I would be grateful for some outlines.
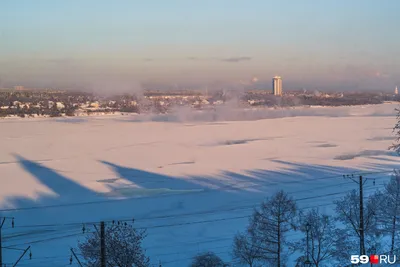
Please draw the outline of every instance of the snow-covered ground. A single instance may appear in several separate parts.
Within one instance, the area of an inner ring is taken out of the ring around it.
[[[77,240],[84,236],[81,229],[84,223],[89,231],[94,231],[93,224],[103,220],[135,220],[135,226],[149,229],[145,245],[153,263],[163,262],[163,266],[187,266],[193,255],[210,249],[227,261],[231,261],[230,253],[233,234],[245,228],[253,208],[277,189],[284,189],[296,199],[301,208],[319,207],[323,211],[330,213],[333,201],[357,186],[352,182],[342,178],[343,174],[359,174],[376,179],[376,186],[367,183],[366,190],[370,192],[388,180],[390,172],[400,162],[397,156],[388,150],[394,139],[392,129],[396,121],[394,104],[371,106],[284,110],[260,110],[240,111],[222,108],[214,113],[193,113],[180,111],[173,115],[163,116],[116,116],[54,119],[46,118],[0,120],[0,183],[1,216],[15,217],[15,228],[10,228],[10,221],[6,221],[3,231],[3,257],[5,263],[15,262],[21,252],[10,248],[24,249],[31,244],[33,259],[24,258],[18,266],[46,267],[69,266],[70,247],[76,247]]]

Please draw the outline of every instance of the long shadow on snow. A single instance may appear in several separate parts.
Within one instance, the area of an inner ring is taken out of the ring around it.
[[[118,174],[118,176],[137,185],[141,188],[151,189],[166,188],[176,190],[185,190],[198,189],[195,184],[187,180],[179,179],[155,173],[148,172],[137,169],[120,166],[116,164],[105,161],[99,161],[114,170],[114,172]]]
[[[36,200],[29,198],[17,196],[7,198],[6,202],[9,209],[23,209],[15,215],[16,219],[21,215],[29,215],[29,224],[33,224],[37,221],[42,223],[48,221],[54,221],[66,223],[82,216],[80,208],[75,207],[75,212],[73,212],[66,214],[62,206],[70,203],[99,201],[104,198],[96,192],[91,190],[45,166],[36,162],[24,158],[18,155],[14,155],[20,166],[37,180],[41,184],[47,187],[52,193],[41,193]],[[41,209],[31,209],[31,207],[36,207],[38,206],[51,206]],[[96,212],[96,208],[100,209],[99,207],[92,207]],[[25,220],[20,220],[19,224],[25,224],[20,222]]]
[[[290,193],[294,198],[299,200],[299,207],[318,207],[324,212],[331,210],[333,201],[339,199],[347,192],[357,187],[352,181],[343,178],[343,174],[356,174],[363,173],[358,170],[350,168],[326,166],[322,165],[317,166],[281,161],[274,161],[281,164],[282,168],[278,171],[262,170],[249,171],[243,174],[228,172],[223,172],[217,177],[172,177],[121,166],[108,162],[102,162],[109,166],[121,177],[142,188],[156,188],[161,185],[170,185],[170,189],[181,190],[195,188],[194,184],[200,185],[203,191],[179,196],[180,200],[170,207],[169,211],[161,208],[148,212],[144,217],[149,217],[166,214],[180,214],[173,211],[180,211],[190,210],[195,216],[183,218],[182,217],[169,219],[175,223],[190,222],[206,218],[216,219],[234,215],[250,215],[253,207],[257,206],[262,199],[277,190],[282,189]],[[224,222],[216,222],[191,226],[179,226],[179,229],[170,231],[166,234],[158,231],[157,235],[166,237],[161,239],[155,238],[152,243],[159,244],[172,239],[178,241],[184,238],[188,231],[182,231],[191,227],[196,228],[194,234],[200,243],[220,236],[224,233],[231,236],[238,230],[244,229],[248,218],[238,220],[232,219],[228,225]],[[196,211],[207,210],[215,211],[215,214],[196,212]],[[189,240],[180,246],[184,247],[188,245]],[[383,164],[380,168],[386,168]]]
[[[42,184],[52,190],[55,194],[40,194],[36,200],[27,197],[15,196],[7,199],[9,205],[19,210],[4,212],[0,215],[15,216],[17,229],[5,229],[5,246],[28,244],[36,240],[56,237],[54,242],[47,241],[33,244],[37,257],[48,256],[48,250],[58,255],[65,253],[68,258],[69,246],[76,246],[77,235],[64,240],[57,237],[79,233],[82,227],[81,222],[135,218],[137,227],[148,228],[148,236],[145,243],[149,255],[155,262],[159,260],[165,262],[178,259],[180,254],[184,258],[189,258],[200,251],[209,249],[214,251],[226,260],[230,260],[228,253],[233,235],[245,228],[254,206],[277,190],[283,189],[288,192],[296,199],[304,199],[298,202],[300,207],[310,207],[323,204],[329,204],[349,190],[354,189],[355,185],[341,177],[344,174],[359,173],[356,169],[320,165],[316,166],[282,161],[275,161],[283,166],[278,170],[253,170],[241,174],[224,171],[215,177],[207,176],[175,177],[153,173],[104,161],[101,161],[114,170],[123,180],[144,191],[151,190],[167,189],[174,194],[153,194],[143,197],[132,194],[130,199],[112,200],[81,185],[45,166],[17,155],[20,166]],[[382,164],[374,168],[392,170],[392,164]],[[59,226],[33,227],[23,226],[40,224],[55,224]],[[56,205],[49,208],[29,209],[29,207],[47,206],[45,205]],[[63,204],[77,202],[82,204],[67,206]],[[178,266],[186,266],[189,260],[183,261]],[[6,251],[4,255],[12,257],[16,255]],[[57,224],[76,223],[76,225],[62,226]],[[306,199],[320,194],[318,199]],[[111,184],[110,190],[119,189]],[[165,266],[177,266],[175,262]],[[226,248],[221,252],[221,245]],[[329,195],[333,193],[343,193],[336,195]]]
[[[62,198],[66,196],[70,196],[76,199],[82,196],[85,198],[92,198],[97,197],[97,194],[91,190],[59,174],[55,171],[40,164],[30,160],[26,159],[19,155],[15,155],[16,160],[17,160],[22,168],[33,176],[42,184],[46,186],[59,196],[58,199],[62,201]]]
[[[111,168],[119,177],[132,183],[143,189],[165,189],[173,191],[191,191],[195,190],[197,191],[215,189],[224,189],[223,191],[235,189],[236,186],[245,183],[250,183],[258,180],[253,177],[242,175],[237,175],[235,176],[225,174],[234,174],[227,172],[216,179],[213,177],[202,176],[180,177],[175,177],[141,170],[133,168],[129,168],[105,161],[100,162]],[[111,184],[110,188],[115,189]]]
[[[3,208],[7,209],[1,213],[0,216],[9,216],[15,217],[16,229],[11,229],[7,226],[3,228],[4,233],[3,240],[5,246],[22,246],[24,250],[30,242],[51,238],[50,239],[68,234],[76,233],[77,230],[70,227],[53,226],[47,224],[59,224],[74,221],[82,216],[83,212],[78,208],[72,208],[68,213],[61,207],[67,203],[83,201],[95,201],[99,199],[99,195],[95,192],[63,176],[39,163],[26,159],[19,155],[14,155],[21,168],[33,176],[40,184],[44,185],[50,189],[52,193],[42,193],[35,199],[18,196],[8,197],[5,201]],[[13,250],[3,249],[3,255],[5,258],[16,259],[20,256],[20,252]],[[27,227],[27,225],[41,225],[37,227]],[[45,208],[35,208],[41,206],[48,206]],[[35,248],[40,247],[41,244],[37,244]],[[99,209],[101,207],[94,207],[94,210]],[[46,250],[51,251],[51,247]],[[21,180],[21,187],[23,185]]]

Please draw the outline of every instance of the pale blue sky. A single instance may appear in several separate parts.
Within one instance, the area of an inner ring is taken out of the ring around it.
[[[0,0],[0,77],[3,82],[31,83],[48,81],[61,84],[71,79],[80,81],[108,77],[140,81],[154,81],[173,82],[226,80],[231,81],[245,80],[255,76],[262,80],[269,80],[271,76],[278,74],[284,77],[287,85],[294,87],[353,87],[371,89],[393,88],[400,80],[400,34],[398,28],[400,24],[400,1],[396,0],[237,0],[204,0],[200,1],[180,0],[35,0]]]

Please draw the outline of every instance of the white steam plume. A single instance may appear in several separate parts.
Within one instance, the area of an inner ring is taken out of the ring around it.
[[[394,109],[398,107],[396,104],[371,105],[370,107],[362,106],[330,107],[314,107],[278,108],[252,108],[246,109],[238,107],[231,103],[226,105],[217,106],[212,110],[195,110],[189,107],[183,107],[174,109],[171,113],[163,115],[153,115],[155,114],[139,115],[137,118],[138,121],[155,121],[178,122],[186,123],[195,122],[211,122],[234,121],[246,121],[277,118],[294,117],[311,117],[315,116],[320,117],[341,117],[364,116],[370,116],[374,117],[381,116],[396,116]]]

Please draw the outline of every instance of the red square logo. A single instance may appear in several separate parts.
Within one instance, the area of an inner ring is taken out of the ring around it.
[[[370,255],[370,263],[373,264],[379,264],[379,255]]]

